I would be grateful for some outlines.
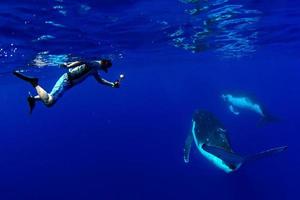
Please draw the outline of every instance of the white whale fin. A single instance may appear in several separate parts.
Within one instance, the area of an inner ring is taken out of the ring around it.
[[[193,140],[193,138],[192,134],[188,134],[188,135],[185,141],[184,150],[184,161],[185,163],[189,163],[190,157],[190,152]]]
[[[212,146],[205,144],[203,144],[202,148],[206,151],[214,155],[224,161],[228,166],[230,168],[234,171],[241,167],[245,162],[247,162],[263,158],[271,156],[271,155],[279,153],[285,151],[288,147],[286,146],[278,147],[266,150],[256,154],[250,156],[244,157],[240,156],[235,153],[227,151],[226,150],[219,147]]]
[[[229,109],[234,115],[238,115],[241,113],[238,111],[237,110],[232,104],[231,106],[230,104]]]
[[[208,144],[203,144],[202,147],[205,151],[219,158],[220,159],[233,171],[237,169],[244,163],[245,159],[245,158],[233,152],[230,152],[222,148],[214,146],[206,145]]]

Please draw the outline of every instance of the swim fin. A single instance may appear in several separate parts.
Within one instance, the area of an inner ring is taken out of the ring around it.
[[[31,95],[30,94],[29,92],[29,97],[28,95],[27,99],[30,109],[30,114],[31,114],[36,104],[36,102],[35,98]]]
[[[38,78],[37,78],[26,76],[19,72],[15,71],[12,73],[17,77],[29,83],[34,87],[38,86]]]

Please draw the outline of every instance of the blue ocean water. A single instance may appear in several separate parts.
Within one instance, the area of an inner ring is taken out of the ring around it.
[[[31,0],[4,1],[0,2],[0,101],[1,105],[0,164],[0,200],[23,199],[90,199],[138,199],[224,199],[228,200],[265,199],[279,200],[300,198],[297,190],[300,166],[298,137],[300,90],[299,51],[300,45],[299,2],[283,0],[266,1],[248,0],[214,0],[210,1],[184,0],[77,0],[53,0],[49,1]],[[288,145],[289,149],[279,155],[249,163],[236,172],[227,174],[215,167],[193,148],[191,152],[191,162],[187,165],[183,160],[183,148],[186,136],[190,132],[193,112],[197,109],[209,110],[217,116],[228,130],[233,149],[244,156],[277,146]],[[126,75],[120,89],[113,89],[99,85],[91,78],[69,91],[50,110],[39,103],[31,116],[26,100],[28,91],[35,92],[30,86],[12,76],[11,71],[18,70],[39,78],[42,85],[49,91],[64,71],[59,64],[80,59],[94,59],[103,57],[113,59],[113,68],[104,77],[114,81],[121,72]],[[259,116],[246,112],[239,116],[232,115],[220,97],[223,92],[233,92],[246,95],[262,103],[271,113],[279,118],[278,122],[257,127]]]

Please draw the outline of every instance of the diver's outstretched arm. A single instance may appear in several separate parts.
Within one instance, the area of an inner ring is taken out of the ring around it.
[[[118,81],[114,82],[111,82],[105,79],[100,77],[98,73],[97,73],[95,74],[94,75],[94,76],[97,82],[101,84],[116,88],[120,87],[119,86],[119,82]]]

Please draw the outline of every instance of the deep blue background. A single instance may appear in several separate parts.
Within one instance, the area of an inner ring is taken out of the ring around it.
[[[0,162],[0,200],[21,199],[152,199],[252,199],[298,199],[297,190],[300,166],[299,151],[299,114],[300,109],[299,32],[299,4],[281,0],[270,3],[266,1],[228,1],[233,4],[244,4],[250,8],[260,10],[260,21],[256,24],[257,38],[253,43],[255,52],[239,57],[224,57],[222,53],[216,53],[217,47],[211,47],[202,52],[192,53],[181,48],[174,48],[168,34],[180,26],[191,22],[184,11],[188,5],[174,1],[96,1],[20,1],[5,1],[0,4],[0,41],[1,83],[0,103],[1,107]],[[89,79],[69,92],[50,110],[39,104],[33,114],[29,115],[26,100],[27,91],[33,91],[30,86],[5,73],[17,68],[40,77],[40,83],[49,90],[64,71],[54,65],[43,67],[27,66],[37,54],[45,50],[54,55],[69,54],[73,56],[91,58],[103,55],[113,58],[114,66],[106,78],[113,80],[121,73],[125,73],[126,78],[119,90],[104,87]],[[233,174],[225,174],[199,155],[195,148],[191,151],[191,163],[187,165],[183,162],[183,143],[190,129],[192,112],[200,107],[215,113],[229,130],[233,148],[243,156],[280,145],[289,145],[288,151],[276,156],[250,163]],[[219,96],[225,91],[237,91],[248,94],[264,104],[270,112],[280,118],[280,122],[261,127],[255,126],[259,120],[254,114],[244,113],[240,117],[232,116]],[[34,41],[42,35],[53,35],[56,39]],[[58,13],[54,5],[62,5],[67,13]],[[44,23],[51,20],[65,27],[52,26]],[[166,21],[171,25],[166,29],[161,27],[159,21]]]

